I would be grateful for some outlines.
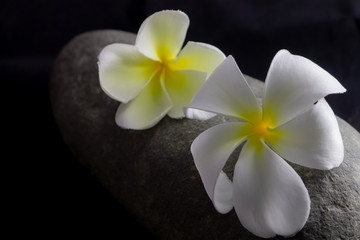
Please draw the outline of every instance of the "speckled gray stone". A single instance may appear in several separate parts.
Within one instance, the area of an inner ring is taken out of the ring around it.
[[[258,239],[241,226],[234,211],[224,215],[217,213],[206,194],[190,153],[190,145],[197,135],[206,129],[225,120],[220,117],[207,121],[163,119],[159,124],[148,130],[141,131],[123,130],[115,125],[114,116],[119,103],[109,98],[100,88],[98,79],[97,56],[104,46],[114,42],[133,43],[135,38],[134,34],[118,31],[104,30],[82,34],[71,41],[61,52],[54,66],[50,88],[53,111],[64,140],[74,154],[122,204],[151,230],[154,234],[163,239]],[[360,134],[343,120],[338,119],[345,146],[345,159],[340,167],[329,171],[314,170],[292,165],[302,178],[309,191],[311,202],[311,212],[305,227],[296,235],[290,239],[360,239]],[[261,95],[263,83],[251,78],[247,78],[257,96]]]

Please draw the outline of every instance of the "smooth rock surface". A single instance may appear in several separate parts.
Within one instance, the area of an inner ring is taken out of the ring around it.
[[[71,41],[61,52],[54,66],[50,89],[53,111],[61,132],[65,141],[74,154],[122,204],[151,230],[158,237],[164,239],[259,239],[242,227],[234,211],[224,215],[217,213],[206,194],[190,153],[190,146],[195,137],[206,129],[224,120],[221,116],[208,121],[163,119],[158,125],[148,130],[141,131],[123,130],[114,123],[115,112],[119,103],[111,99],[101,90],[98,78],[97,57],[102,48],[111,43],[119,42],[132,44],[136,38],[134,34],[118,31],[104,30],[82,34]],[[340,167],[329,171],[314,170],[292,165],[301,177],[309,191],[311,202],[311,213],[305,227],[291,239],[360,239],[360,134],[342,119],[338,119],[345,146],[345,158]],[[258,97],[262,94],[263,83],[251,78],[247,79]],[[281,236],[274,239],[283,239]]]

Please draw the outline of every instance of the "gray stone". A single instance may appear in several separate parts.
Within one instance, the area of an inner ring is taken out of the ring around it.
[[[124,206],[142,222],[158,237],[164,239],[258,239],[241,226],[234,211],[224,215],[217,213],[206,194],[190,153],[190,145],[197,135],[206,129],[225,120],[221,117],[206,121],[164,119],[155,127],[142,131],[124,130],[115,125],[114,116],[119,103],[111,99],[101,90],[98,79],[97,56],[104,46],[114,42],[133,43],[135,38],[134,34],[118,31],[105,30],[86,33],[75,38],[62,50],[54,66],[50,88],[53,111],[60,130],[66,143],[80,162],[85,165],[118,200]],[[311,212],[305,227],[291,239],[360,239],[360,134],[342,119],[338,119],[345,146],[345,159],[340,167],[329,171],[315,170],[292,165],[302,178],[309,191],[311,202]],[[263,83],[249,76],[248,81],[258,96],[262,94]],[[274,239],[283,239],[281,236]]]

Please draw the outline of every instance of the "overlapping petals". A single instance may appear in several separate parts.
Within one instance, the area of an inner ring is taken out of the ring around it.
[[[225,58],[224,54],[217,48],[211,45],[204,43],[197,42],[193,42],[189,41],[181,51],[179,54],[178,59],[174,67],[180,69],[195,69],[199,71],[204,72],[210,75],[215,69]]]
[[[243,226],[253,233],[261,237],[272,237],[278,234],[286,236],[290,236],[299,231],[304,225],[309,214],[310,208],[310,199],[306,187],[297,173],[282,159],[263,142],[251,142],[256,140],[248,140],[244,146],[241,152],[239,159],[235,165],[234,174],[233,202],[235,210]]]
[[[137,97],[128,103],[124,103],[119,106],[115,118],[117,125],[121,126],[128,129],[136,129],[140,130],[148,128],[154,126],[159,120],[165,116],[172,106],[171,100],[164,90],[161,84],[160,77],[161,79],[161,73],[156,73],[150,82]]]
[[[173,118],[184,118],[183,106],[188,105],[196,92],[205,81],[207,77],[225,58],[224,54],[217,48],[208,44],[190,42],[181,50],[189,24],[188,16],[180,11],[172,11],[168,10],[155,13],[146,19],[140,27],[134,46],[125,44],[112,44],[105,47],[99,55],[99,77],[101,87],[109,96],[123,103],[116,112],[116,122],[120,127],[134,129],[144,129],[152,127],[167,115]]]
[[[241,119],[247,121],[257,121],[261,119],[261,109],[257,102],[255,97],[242,74],[240,72],[232,56],[229,56],[210,76],[207,81],[194,97],[189,106],[190,108],[202,110],[209,112],[218,113]]]
[[[308,59],[301,56],[293,55],[286,50],[280,50],[275,56],[270,66],[265,82],[265,89],[263,101],[263,107],[264,115],[271,123],[274,127],[285,123],[312,106],[318,100],[330,94],[337,93],[342,93],[346,91],[344,87],[331,75],[326,71]]]
[[[126,103],[140,93],[150,79],[152,74],[154,73],[154,62],[146,57],[133,46],[124,44],[112,44],[105,47],[101,52],[99,56],[99,70],[100,84],[103,90],[110,96],[116,100]]]
[[[196,165],[206,190],[216,209],[222,213],[229,211],[233,206],[243,226],[256,235],[263,237],[271,237],[276,235],[291,236],[301,229],[307,221],[310,209],[310,201],[308,193],[301,179],[284,159],[307,167],[327,170],[340,165],[343,160],[343,145],[336,117],[324,98],[327,94],[340,93],[346,91],[336,79],[310,60],[290,54],[287,50],[281,50],[275,55],[266,79],[262,108],[258,105],[254,96],[232,57],[228,57],[213,73],[194,97],[186,112],[188,117],[199,117],[190,110],[195,109],[212,113],[199,115],[201,119],[216,113],[238,118],[241,122],[226,123],[208,129],[194,140],[191,149]],[[222,170],[226,161],[235,148],[245,142],[235,167],[233,181],[227,178]]]
[[[245,139],[246,133],[247,123],[225,123],[209,129],[198,136],[193,143],[191,147],[191,152],[196,156],[195,161],[195,165],[199,171],[206,190],[210,198],[214,203],[217,210],[222,213],[226,213],[232,209],[232,184],[226,175],[227,174],[222,173],[222,169],[230,155]],[[223,194],[214,194],[218,191],[217,187]]]
[[[206,77],[207,77],[205,72],[196,71],[192,70],[176,70],[178,71],[173,71],[165,73],[165,75],[163,79],[165,88],[170,97],[172,101],[172,107],[168,113],[169,116],[173,118],[182,118],[184,115],[182,108],[190,102],[197,91],[202,85],[205,81]]]
[[[320,99],[314,106],[304,113],[276,129],[276,134],[271,138],[266,139],[266,142],[282,157],[292,162],[306,167],[325,170],[331,169],[339,166],[342,162],[344,154],[344,147],[336,118],[331,108],[327,103],[325,99]]]

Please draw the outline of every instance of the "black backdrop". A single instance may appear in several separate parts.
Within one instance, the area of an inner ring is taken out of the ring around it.
[[[2,114],[4,149],[2,160],[3,183],[6,191],[2,195],[7,203],[5,207],[8,229],[15,235],[23,233],[50,236],[72,233],[91,236],[96,233],[122,236],[127,233],[134,237],[149,235],[83,167],[73,157],[63,142],[52,115],[48,92],[48,83],[53,62],[63,46],[76,35],[87,31],[99,29],[118,29],[136,33],[142,21],[155,11],[166,9],[180,9],[189,15],[191,21],[186,40],[205,42],[218,46],[226,55],[232,54],[243,72],[259,79],[264,79],[272,58],[279,49],[285,48],[296,54],[302,55],[314,61],[331,73],[349,90],[346,94],[331,96],[327,98],[336,113],[360,131],[360,1],[356,0],[262,0],[210,0],[206,1],[188,0],[70,0],[31,0],[0,0],[0,79],[5,82],[5,94],[2,94],[5,113]]]

